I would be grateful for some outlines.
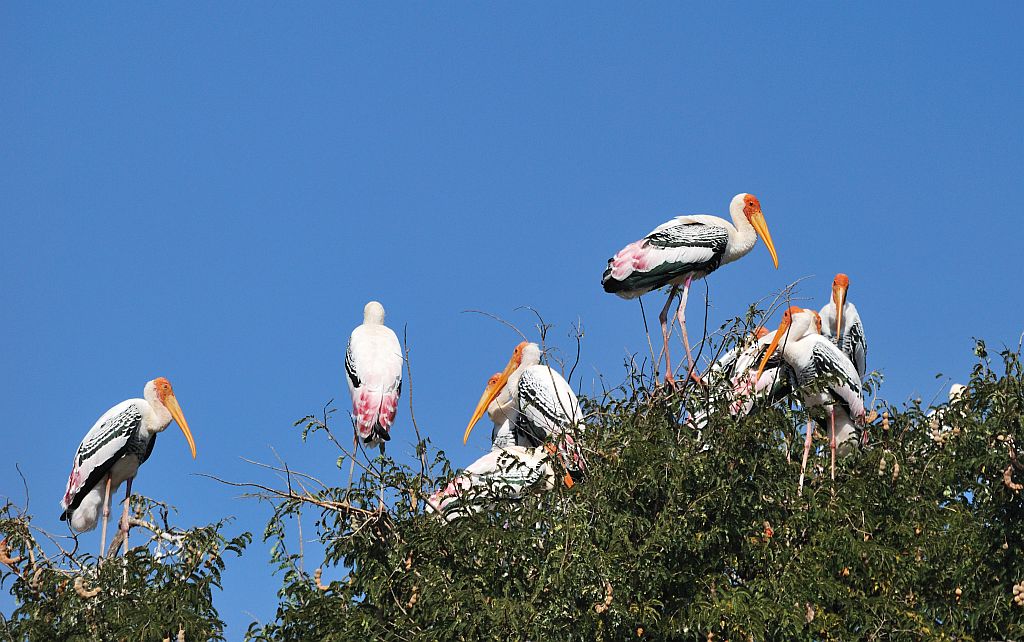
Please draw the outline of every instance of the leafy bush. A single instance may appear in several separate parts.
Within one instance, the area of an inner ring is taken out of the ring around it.
[[[9,503],[0,510],[0,532],[4,533],[2,579],[18,603],[10,617],[0,621],[0,632],[5,640],[59,640],[67,642],[109,642],[117,640],[222,640],[223,625],[213,605],[213,588],[219,588],[227,551],[239,556],[252,537],[248,532],[228,540],[222,533],[224,522],[182,531],[169,525],[170,508],[141,496],[133,496],[133,538],[146,534],[146,542],[130,549],[125,557],[109,556],[100,561],[94,555],[79,551],[77,539],[54,537],[32,527],[31,518]]]
[[[274,621],[250,625],[247,638],[260,641],[435,640],[835,640],[1024,638],[1024,512],[1017,455],[1024,404],[1024,378],[1019,351],[1004,351],[993,360],[979,341],[977,362],[964,395],[935,409],[889,407],[875,399],[867,447],[840,461],[836,480],[830,478],[824,436],[818,434],[807,485],[796,492],[805,415],[790,407],[762,409],[748,417],[731,417],[719,395],[690,384],[679,394],[655,385],[649,374],[631,369],[625,383],[595,399],[584,399],[590,468],[584,481],[512,502],[495,502],[489,510],[448,523],[425,511],[425,497],[452,477],[451,462],[426,439],[418,440],[418,461],[411,467],[386,458],[361,469],[349,488],[330,485],[281,465],[287,488],[250,484],[275,507],[264,533],[282,582]],[[222,523],[181,532],[168,526],[166,508],[148,501],[142,507],[151,537],[146,545],[97,566],[95,558],[72,550],[47,557],[28,516],[7,505],[1,514],[3,575],[19,605],[0,629],[11,640],[159,640],[184,632],[184,640],[221,639],[222,626],[212,601],[228,551],[240,554],[250,535],[226,539]],[[301,420],[303,438],[326,439],[339,447],[339,469],[349,460],[326,414]],[[288,547],[299,514],[316,515],[312,529],[320,546],[296,551]],[[709,421],[700,431],[682,418],[687,413],[707,413]],[[326,572],[304,570],[313,558]]]
[[[797,410],[773,408],[735,419],[694,387],[674,395],[635,371],[621,387],[587,403],[591,470],[585,482],[513,503],[496,503],[490,511],[447,523],[424,511],[423,497],[452,475],[442,451],[416,469],[382,460],[389,507],[378,508],[379,478],[368,468],[350,489],[326,487],[281,499],[264,536],[275,543],[275,562],[285,571],[276,621],[250,627],[251,640],[617,640],[632,639],[779,640],[969,638],[1023,638],[1024,588],[1024,569],[1018,561],[1024,538],[1020,489],[1013,479],[1024,405],[1020,352],[1002,352],[998,372],[979,342],[980,360],[962,397],[929,416],[917,403],[906,409],[875,408],[869,446],[840,462],[835,482],[830,479],[824,435],[818,435],[807,487],[796,493],[804,416]],[[312,502],[319,514],[315,529],[326,553],[324,564],[345,576],[328,584],[300,570],[296,554],[285,549],[285,519]],[[679,420],[684,404],[710,412],[711,420],[701,433]],[[306,429],[327,430],[327,417],[307,421]],[[421,455],[430,449],[429,441],[420,441]]]

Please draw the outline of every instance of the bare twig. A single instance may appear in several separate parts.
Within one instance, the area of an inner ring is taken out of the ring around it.
[[[263,491],[267,495],[257,494],[256,496],[268,499],[277,499],[299,501],[311,504],[327,510],[343,513],[354,513],[366,516],[376,516],[381,514],[379,510],[369,510],[356,507],[347,502],[332,501],[318,498],[308,493],[300,494],[276,489],[251,482],[231,482],[209,474],[201,474],[203,476],[226,485],[243,488],[253,488]]]
[[[525,334],[518,329],[514,324],[494,314],[480,310],[468,309],[463,311],[463,313],[474,313],[483,315],[491,318],[505,325],[510,328],[520,336],[525,341],[529,341]]]
[[[426,449],[419,430],[414,411],[412,393],[412,381],[410,352],[407,335],[407,324],[403,330],[403,346],[405,354],[405,363],[407,374],[407,394],[409,405],[410,419],[414,429],[417,443],[416,448],[420,462],[420,476],[421,482],[426,479],[427,462],[426,461]]]
[[[577,323],[574,326],[574,333],[576,341],[576,351],[575,360],[567,378],[567,382],[571,385],[571,380],[576,368],[579,364],[581,353],[581,342],[584,332],[582,326],[582,321],[578,319]]]
[[[660,365],[660,360],[655,355],[655,353],[651,339],[645,311],[643,303],[643,296],[637,297],[640,307],[644,328],[652,359],[652,364],[654,368],[653,375],[656,379],[658,376],[657,365]]]

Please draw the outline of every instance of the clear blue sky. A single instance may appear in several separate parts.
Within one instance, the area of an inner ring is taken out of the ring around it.
[[[238,457],[271,460],[273,447],[293,466],[343,481],[330,452],[301,444],[291,422],[332,398],[348,404],[343,375],[344,342],[370,297],[384,302],[391,327],[409,326],[417,416],[425,433],[465,464],[486,448],[487,429],[462,448],[460,435],[488,376],[503,365],[518,338],[504,326],[464,310],[487,309],[529,327],[531,316],[514,308],[530,304],[556,325],[549,340],[570,350],[569,323],[581,318],[586,330],[582,368],[587,389],[597,372],[619,382],[626,353],[647,351],[637,305],[603,293],[598,282],[606,259],[623,245],[681,212],[724,214],[730,197],[743,190],[759,195],[781,259],[776,272],[763,245],[710,279],[713,327],[789,281],[813,274],[802,290],[823,305],[834,272],[847,271],[870,338],[869,365],[886,373],[884,396],[894,401],[946,392],[936,372],[964,380],[972,362],[972,335],[1015,346],[1024,327],[1020,281],[1023,82],[1020,5],[1010,3],[901,5],[751,4],[350,3],[56,4],[0,4],[0,334],[0,407],[6,428],[0,492],[21,499],[16,461],[28,476],[38,526],[59,530],[58,505],[75,447],[98,415],[160,374],[171,378],[196,437],[199,459],[193,463],[176,428],[165,434],[135,488],[179,505],[185,525],[237,515],[236,530],[261,531],[269,510],[194,473],[253,480],[262,476]],[[257,541],[242,561],[231,562],[217,603],[235,640],[252,618],[272,618],[278,578],[269,578],[266,547]],[[408,459],[413,447],[404,399],[390,452]]]

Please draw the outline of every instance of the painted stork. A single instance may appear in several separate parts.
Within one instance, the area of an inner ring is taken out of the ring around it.
[[[820,311],[823,323],[823,334],[837,345],[855,366],[859,376],[862,380],[866,373],[866,365],[867,345],[862,321],[854,304],[848,301],[849,278],[846,274],[840,273],[835,276],[832,287],[832,299]]]
[[[572,478],[585,470],[586,462],[576,441],[583,426],[579,403],[571,388],[561,375],[548,366],[540,364],[541,352],[537,343],[521,342],[515,349],[511,358],[503,371],[489,382],[475,410],[464,434],[465,444],[474,426],[495,401],[495,410],[501,412],[509,421],[516,445],[529,448],[545,446],[556,455],[566,470],[565,483],[572,486]]]
[[[671,286],[666,303],[659,316],[663,337],[666,362],[666,381],[671,385],[673,381],[668,345],[670,329],[666,319],[671,304],[682,285],[682,293],[675,317],[679,319],[691,375],[694,367],[685,322],[685,309],[690,285],[693,279],[703,278],[723,265],[736,260],[750,252],[759,236],[763,239],[777,269],[778,259],[758,198],[742,192],[733,198],[730,205],[731,223],[719,217],[704,215],[680,216],[659,226],[642,239],[628,245],[610,259],[602,278],[604,290],[629,300],[664,286]]]
[[[518,500],[532,492],[541,492],[553,490],[555,486],[555,474],[549,451],[543,446],[532,448],[513,445],[496,447],[465,469],[443,488],[432,494],[426,502],[428,511],[437,513],[449,522],[466,515],[479,512],[495,500]]]
[[[854,366],[838,347],[817,331],[818,314],[812,310],[805,310],[794,306],[785,311],[778,329],[762,359],[757,374],[759,379],[771,357],[781,345],[782,359],[793,368],[803,401],[809,415],[802,460],[799,487],[801,493],[813,434],[811,412],[822,407],[830,418],[830,442],[832,479],[835,475],[835,460],[838,443],[837,433],[844,443],[855,435],[857,424],[863,422],[865,413],[859,377]]]
[[[193,458],[197,457],[195,443],[170,382],[165,378],[159,377],[145,384],[143,399],[131,399],[121,402],[104,413],[95,423],[77,449],[61,506],[63,511],[59,519],[69,521],[73,530],[80,532],[90,531],[95,528],[102,508],[103,521],[101,539],[100,558],[105,554],[107,521],[111,494],[116,492],[122,482],[127,481],[123,514],[119,527],[124,533],[124,550],[128,550],[128,512],[133,480],[141,464],[148,460],[154,448],[157,434],[165,430],[173,419],[185,435]]]
[[[559,374],[540,364],[540,350],[536,344],[524,342],[517,346],[505,370],[495,374],[489,379],[464,436],[466,442],[474,426],[485,412],[493,422],[491,450],[465,469],[443,488],[431,495],[427,502],[428,511],[437,513],[448,521],[480,511],[495,500],[519,500],[531,492],[551,491],[554,487],[556,478],[551,454],[556,454],[561,462],[577,461],[578,470],[582,470],[583,461],[572,446],[573,435],[566,432],[566,426],[579,426],[579,407],[575,396]],[[567,470],[563,481],[570,487],[573,483],[572,474]],[[561,437],[561,448],[556,448],[547,442]],[[535,390],[541,391],[538,397],[544,402],[530,402]],[[528,401],[523,405],[523,393]]]
[[[795,375],[790,367],[777,354],[772,356],[763,372],[755,378],[757,367],[774,337],[775,331],[770,332],[759,326],[755,331],[746,337],[736,346],[727,352],[712,365],[701,379],[717,391],[723,387],[727,390],[726,398],[730,415],[748,415],[757,404],[773,405],[788,396],[795,386]],[[701,429],[707,422],[707,412],[702,412],[694,417],[695,425]]]
[[[364,306],[364,321],[352,331],[346,350],[345,363],[348,385],[352,400],[352,414],[357,438],[370,448],[379,446],[383,454],[385,442],[390,441],[390,430],[395,418],[402,385],[403,352],[396,334],[384,324],[385,310],[378,301],[371,301]]]

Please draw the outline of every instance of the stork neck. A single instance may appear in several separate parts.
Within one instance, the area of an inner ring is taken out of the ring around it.
[[[528,343],[522,353],[520,369],[540,364],[541,358],[541,352],[539,346],[535,343]]]
[[[733,224],[728,231],[730,238],[725,251],[722,262],[724,264],[737,260],[750,252],[755,245],[757,237],[756,232],[746,217],[741,208],[731,207],[730,212]]]
[[[163,431],[172,422],[172,417],[168,409],[159,400],[154,393],[147,389],[145,395],[145,403],[140,404],[144,419],[142,429],[144,432],[155,433]]]

